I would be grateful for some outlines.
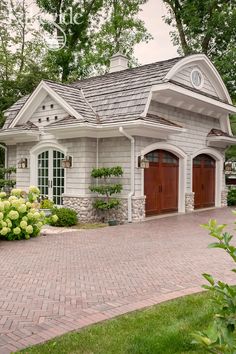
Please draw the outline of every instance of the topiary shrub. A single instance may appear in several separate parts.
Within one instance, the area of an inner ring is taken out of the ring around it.
[[[235,206],[236,204],[236,188],[233,188],[229,190],[227,197],[227,205],[230,206]]]
[[[68,208],[63,207],[61,208],[54,208],[52,211],[52,217],[50,221],[50,225],[55,226],[61,227],[72,226],[77,224],[78,220],[77,214],[75,210]],[[57,216],[57,221],[54,221],[53,218],[55,216]]]
[[[42,227],[47,221],[44,212],[39,212],[38,207],[37,200],[39,196],[39,188],[32,186],[34,187],[30,187],[28,194],[24,192],[19,189],[13,189],[9,198],[5,192],[0,192],[0,236],[7,240],[13,240],[28,239],[31,237],[36,237],[40,232]],[[55,222],[57,218],[56,216],[53,219]]]

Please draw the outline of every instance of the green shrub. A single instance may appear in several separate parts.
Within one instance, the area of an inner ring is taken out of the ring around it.
[[[233,188],[229,190],[227,197],[227,202],[228,206],[235,206],[236,204],[236,188]]]
[[[75,210],[68,208],[63,207],[61,208],[54,208],[52,211],[52,219],[55,214],[58,218],[59,219],[55,222],[52,220],[50,220],[50,224],[54,226],[64,227],[67,226],[72,226],[77,224],[78,220],[77,214]]]
[[[48,199],[43,199],[40,203],[40,208],[43,209],[53,209],[54,205],[54,202],[52,200]]]
[[[91,177],[98,179],[100,183],[90,186],[91,191],[98,194],[99,198],[93,203],[93,208],[104,211],[119,207],[120,203],[119,199],[111,198],[111,195],[121,193],[122,189],[123,189],[122,184],[117,184],[112,183],[112,178],[117,178],[123,176],[123,170],[119,165],[114,167],[110,167],[94,168],[91,173]]]
[[[24,192],[19,189],[13,189],[9,198],[5,192],[0,192],[0,236],[7,240],[13,240],[28,239],[37,236],[40,232],[43,225],[46,221],[44,212],[38,212],[38,205],[36,202],[39,195],[39,191],[37,187],[30,187],[28,194]],[[53,219],[56,220],[56,217]]]
[[[200,345],[210,353],[223,353],[232,354],[236,353],[236,287],[220,281],[216,281],[210,274],[205,273],[203,275],[210,285],[203,285],[204,288],[212,292],[214,296],[213,299],[215,307],[215,315],[212,322],[208,328],[200,333],[200,331],[194,334],[194,342]],[[218,248],[225,251],[232,259],[235,264],[236,262],[236,247],[231,243],[233,235],[225,231],[226,224],[219,225],[215,220],[210,220],[209,223],[202,226],[208,230],[211,237],[214,238],[214,242],[209,245],[209,248]],[[236,270],[235,268],[231,270],[236,274]],[[232,213],[236,214],[236,212]]]

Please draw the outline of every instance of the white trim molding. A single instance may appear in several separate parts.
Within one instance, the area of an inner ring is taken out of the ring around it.
[[[176,146],[165,142],[158,142],[147,146],[143,149],[141,151],[141,156],[143,156],[152,151],[157,150],[164,150],[168,151],[172,153],[179,158],[179,178],[178,199],[178,212],[184,213],[185,211],[185,201],[186,187],[187,165],[187,155],[183,150]],[[144,196],[144,170],[142,170],[141,182],[142,184],[142,191],[141,195]]]
[[[23,122],[27,122],[31,117],[31,116],[34,112],[36,110],[46,97],[48,95],[49,95],[63,108],[71,115],[77,118],[81,119],[82,117],[77,111],[68,104],[65,100],[43,81],[41,81],[37,88],[35,90],[31,95],[26,102],[22,107],[19,112],[13,120],[9,128],[13,128],[20,120],[23,124]]]
[[[8,154],[7,147],[7,146],[0,144],[0,149],[1,147],[4,151],[5,152],[4,157],[4,167],[7,168],[8,166],[8,156],[7,152]]]
[[[209,78],[212,82],[220,98],[227,101],[229,104],[233,104],[225,84],[224,83],[219,73],[215,67],[205,54],[193,54],[195,55],[190,55],[186,57],[185,57],[174,65],[169,72],[168,72],[163,81],[166,82],[171,80],[176,74],[178,72],[184,68],[184,67],[188,67],[190,64],[195,65],[203,66]]]
[[[66,156],[67,154],[67,149],[56,141],[50,141],[41,141],[30,150],[30,185],[37,185],[37,158],[39,154],[48,149],[53,149],[57,150],[61,152]],[[66,193],[66,172],[65,175],[65,192],[63,193]]]
[[[197,156],[203,154],[209,155],[210,156],[214,159],[216,164],[215,175],[215,206],[217,207],[221,207],[221,197],[223,177],[223,173],[224,159],[223,155],[221,154],[216,150],[212,148],[203,148],[201,149],[196,151],[189,157],[191,158],[190,163],[190,177],[191,175],[190,182],[190,190],[193,191],[193,186],[192,182],[193,176],[193,159]]]

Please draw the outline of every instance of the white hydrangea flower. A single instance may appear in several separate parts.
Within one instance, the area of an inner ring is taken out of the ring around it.
[[[26,231],[28,234],[32,234],[33,233],[33,229],[32,225],[28,225],[26,229]]]

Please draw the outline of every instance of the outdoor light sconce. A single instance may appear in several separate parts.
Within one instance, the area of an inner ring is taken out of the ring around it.
[[[68,156],[70,155],[66,156],[64,160],[62,160],[62,168],[71,168],[72,166],[72,156]]]
[[[226,175],[229,175],[236,174],[236,162],[234,161],[226,161],[224,164],[224,171]]]
[[[149,160],[144,156],[139,156],[138,159],[138,167],[144,169],[150,168],[149,167]]]
[[[21,158],[19,162],[18,163],[18,168],[21,169],[26,169],[28,166],[28,162],[27,158]]]

